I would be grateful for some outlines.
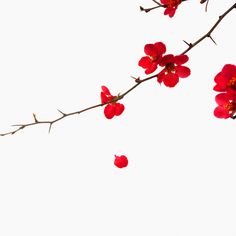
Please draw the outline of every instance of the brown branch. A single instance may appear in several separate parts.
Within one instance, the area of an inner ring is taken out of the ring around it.
[[[181,54],[185,54],[194,47],[198,44],[203,40],[208,37],[209,38],[216,44],[216,43],[213,39],[211,35],[212,33],[219,24],[227,14],[235,8],[236,8],[236,3],[234,3],[227,11],[220,16],[219,17],[219,18],[210,30],[204,35],[199,39],[193,43],[187,43],[185,40],[184,42],[188,44],[188,48]]]
[[[19,127],[18,128],[12,131],[4,133],[1,133],[0,136],[12,135],[27,127],[35,125],[43,124],[47,124],[49,125],[49,129],[48,132],[50,133],[52,126],[52,125],[61,120],[67,117],[75,115],[78,115],[89,110],[103,106],[111,102],[106,102],[108,103],[100,103],[96,105],[91,106],[81,110],[69,113],[65,113],[59,110],[58,110],[61,115],[61,116],[53,120],[45,120],[40,121],[36,119],[36,115],[34,114],[33,113],[34,122],[32,122],[25,124],[16,124],[11,126],[15,127]],[[129,93],[142,83],[156,77],[157,75],[157,74],[141,80],[140,79],[136,80],[136,84],[122,94],[119,95],[112,101],[115,102],[122,99]]]
[[[99,103],[99,104],[88,107],[81,110],[69,113],[65,113],[60,110],[57,111],[61,114],[61,116],[53,120],[45,120],[39,121],[34,113],[33,116],[34,122],[23,124],[18,124],[12,126],[14,127],[18,127],[18,128],[12,131],[0,134],[0,136],[12,135],[27,127],[41,124],[45,124],[49,125],[49,132],[51,131],[52,125],[61,120],[67,117],[75,115],[78,115],[89,110],[97,108],[105,105],[109,103],[109,102],[105,103]],[[211,34],[221,21],[232,9],[236,8],[236,2],[233,6],[228,9],[225,13],[221,15],[217,21],[209,31],[203,36],[195,42],[193,43],[188,43],[184,41],[188,46],[188,48],[183,52],[180,54],[185,54],[194,47],[198,44],[204,39],[208,37],[212,38],[211,37]],[[156,74],[143,79],[138,78],[134,78],[136,83],[135,85],[134,85],[125,92],[117,96],[113,102],[118,101],[122,99],[129,93],[135,89],[137,87],[143,83],[147,81],[157,77],[159,75],[157,74]]]

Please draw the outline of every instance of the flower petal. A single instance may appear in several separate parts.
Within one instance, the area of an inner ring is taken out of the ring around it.
[[[161,0],[160,2],[164,5],[168,4],[169,0]]]
[[[114,165],[119,168],[122,168],[127,167],[128,163],[128,161],[127,157],[123,155],[119,156],[115,155]]]
[[[102,91],[107,95],[111,95],[109,89],[105,86],[101,86]]]
[[[158,73],[157,78],[157,82],[162,83],[163,81],[163,75],[165,78],[165,73],[167,73],[167,70],[165,68],[160,72]]]
[[[168,74],[165,75],[165,73],[162,78],[163,79],[163,83],[168,87],[173,87],[179,82],[179,78],[177,74],[172,73],[168,73]]]
[[[172,18],[175,14],[177,8],[169,7],[167,7],[164,12],[164,15],[169,15],[170,18]]]
[[[227,85],[228,81],[227,77],[224,76],[222,72],[219,73],[215,76],[214,81],[215,81],[217,85],[214,88],[215,92],[216,91],[222,92],[227,90]]]
[[[138,65],[145,69],[151,66],[152,65],[152,61],[149,57],[145,56],[146,57],[143,57],[139,60]]]
[[[115,113],[115,106],[112,104],[108,104],[104,109],[104,114],[107,119],[112,119],[114,117]]]
[[[145,70],[145,74],[150,74],[154,72],[157,68],[157,63],[152,63],[150,67],[149,67]]]
[[[215,100],[218,105],[223,106],[229,102],[229,95],[226,93],[219,93],[221,94],[217,94],[215,97]]]
[[[164,43],[160,42],[157,42],[154,44],[157,50],[159,55],[161,55],[165,53],[166,51],[166,47]]]
[[[102,92],[100,93],[101,101],[102,104],[109,102],[109,98],[106,96],[104,92]]]
[[[180,78],[185,78],[189,76],[191,72],[189,68],[184,66],[176,66],[175,69],[176,72]]]
[[[230,117],[231,116],[228,110],[225,109],[221,106],[219,106],[215,108],[214,113],[215,117],[220,118],[226,119]]]
[[[158,49],[156,48],[154,44],[146,44],[144,48],[144,50],[145,54],[149,56],[156,57],[159,53],[158,54]]]
[[[118,116],[122,114],[125,108],[123,104],[117,103],[115,103],[115,115]]]
[[[227,64],[223,67],[222,72],[222,74],[228,78],[229,79],[233,78],[231,77],[236,77],[236,66],[231,64]]]
[[[185,55],[178,55],[174,57],[174,63],[177,65],[181,65],[185,63],[189,60],[188,56],[184,54]]]

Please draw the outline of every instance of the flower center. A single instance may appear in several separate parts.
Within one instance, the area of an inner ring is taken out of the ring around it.
[[[157,56],[149,56],[152,61],[153,62],[157,61],[159,57]]]
[[[227,110],[232,113],[232,116],[236,111],[236,103],[232,102],[228,102],[228,103],[224,105],[224,109]]]
[[[228,81],[227,86],[235,90],[236,90],[236,77],[233,77]]]
[[[168,5],[168,7],[176,7],[180,4],[181,0],[169,0]]]
[[[165,67],[168,73],[175,73],[175,67],[174,63],[167,63]]]

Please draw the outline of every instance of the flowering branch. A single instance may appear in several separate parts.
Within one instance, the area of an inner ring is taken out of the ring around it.
[[[75,115],[78,115],[89,110],[104,106],[104,105],[111,103],[111,101],[107,101],[107,102],[100,103],[96,105],[91,106],[78,111],[67,113],[65,113],[59,110],[58,111],[61,115],[57,118],[53,120],[38,120],[35,114],[33,114],[33,117],[34,121],[29,123],[23,124],[18,124],[12,126],[14,127],[18,127],[14,130],[9,132],[3,133],[0,134],[0,136],[12,135],[27,127],[41,124],[45,124],[49,125],[49,132],[51,131],[52,125],[67,117]],[[185,54],[207,37],[209,37],[213,40],[211,37],[211,34],[219,24],[226,15],[235,8],[236,8],[236,3],[235,3],[223,14],[221,15],[217,21],[209,31],[203,36],[195,42],[193,43],[188,43],[184,41],[188,46],[188,47],[185,51],[181,53],[181,55]],[[137,87],[143,83],[147,81],[157,77],[160,73],[153,75],[143,79],[138,78],[134,78],[136,83],[135,85],[134,85],[124,93],[120,94],[113,99],[112,102],[116,102],[122,99],[129,93],[135,89]],[[161,4],[160,5],[155,0],[159,7]],[[236,118],[236,117],[232,117],[232,118]]]
[[[33,114],[33,117],[34,121],[30,123],[22,124],[16,124],[11,126],[15,127],[19,127],[18,128],[12,131],[4,133],[1,133],[0,136],[12,135],[27,127],[41,124],[45,124],[49,125],[49,127],[48,132],[50,133],[52,126],[52,125],[61,120],[67,117],[75,115],[78,115],[89,110],[94,109],[108,104],[111,102],[108,102],[104,103],[100,103],[75,112],[65,113],[60,110],[57,111],[61,114],[61,116],[53,120],[43,120],[41,121],[37,119],[36,114]],[[151,79],[157,76],[158,75],[154,75],[147,78],[140,80],[139,78],[135,79],[136,84],[122,94],[118,95],[112,102],[114,102],[118,101],[122,99],[129,93],[142,83]]]

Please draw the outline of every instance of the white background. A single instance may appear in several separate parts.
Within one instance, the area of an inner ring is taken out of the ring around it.
[[[92,236],[96,235],[109,236],[153,235],[168,236],[236,236],[236,165],[235,142],[236,121],[216,119],[212,114],[215,107],[214,77],[226,63],[236,64],[235,45],[235,22],[236,18],[234,9],[222,22],[212,35],[218,46],[206,39],[188,53],[190,60],[186,65],[191,68],[191,76],[181,80],[175,88],[167,88],[158,84],[155,79],[144,83],[125,97],[122,101],[126,109],[122,115],[111,120],[105,119],[102,107],[76,116],[67,118],[55,124],[52,128],[52,132],[48,135],[48,126],[40,125],[28,128],[14,135],[0,138],[0,236],[62,236],[73,235]],[[25,0],[0,0],[0,105],[1,109],[0,124],[1,132],[11,131],[11,124],[33,122],[32,113],[36,113],[38,118],[42,120],[53,119],[59,116],[57,109],[67,112],[75,111],[100,102],[100,85],[107,85],[114,95],[125,91],[135,83],[130,76],[145,78],[143,69],[137,66],[138,60],[144,55],[143,48],[146,43],[164,42],[167,47],[167,53],[179,54],[187,48],[182,39],[192,43],[207,32],[222,13],[228,9],[235,1],[218,1],[210,0],[208,12],[204,12],[204,5],[199,4],[199,0],[185,2],[181,5],[172,19],[163,15],[163,9],[158,9],[147,14],[139,11],[139,6],[149,7],[154,6],[152,0],[107,1],[43,0],[39,1]],[[115,154],[128,156],[129,166],[123,169],[116,168],[113,164]]]

